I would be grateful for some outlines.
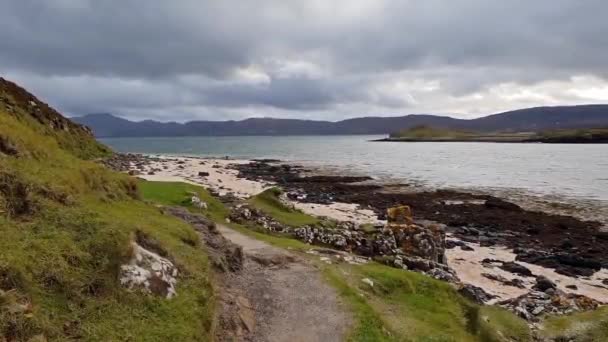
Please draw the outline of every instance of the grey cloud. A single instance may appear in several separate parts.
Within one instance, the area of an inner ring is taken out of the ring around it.
[[[165,109],[168,117],[212,117],[216,115],[246,115],[269,112],[277,116],[363,115],[362,111],[378,112],[417,111],[429,108],[446,112],[461,110],[477,111],[481,108],[503,108],[511,104],[490,95],[490,90],[498,84],[511,82],[530,87],[550,81],[568,82],[572,76],[587,75],[608,79],[608,39],[607,2],[600,0],[565,0],[513,1],[461,0],[392,1],[384,0],[287,1],[283,0],[237,1],[55,0],[5,0],[0,13],[0,72],[14,77],[67,112],[118,111],[160,117]],[[236,70],[253,66],[269,79],[265,82],[253,82],[234,78]],[[411,86],[404,89],[392,86],[396,82],[416,84],[420,80],[439,83],[437,89],[429,91]],[[306,67],[295,72],[283,72],[285,64],[301,61]],[[573,98],[553,87],[546,89],[566,103]],[[488,103],[468,103],[470,94],[482,94]]]

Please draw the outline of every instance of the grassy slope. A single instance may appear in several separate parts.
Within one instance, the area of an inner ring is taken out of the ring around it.
[[[25,340],[41,335],[50,340],[84,339],[106,341],[127,339],[153,341],[178,340],[209,340],[212,322],[213,301],[207,258],[198,245],[198,237],[192,228],[178,220],[164,216],[157,209],[138,200],[136,184],[131,178],[113,172],[86,160],[107,155],[108,149],[94,141],[86,132],[77,128],[54,130],[45,122],[35,118],[3,89],[2,99],[10,102],[10,110],[0,100],[0,137],[6,153],[0,153],[0,283],[0,340]],[[130,242],[137,230],[157,241],[183,273],[177,287],[178,296],[171,301],[141,293],[127,291],[118,284],[119,266],[130,258]],[[61,120],[49,114],[49,123]]]
[[[516,341],[529,341],[529,331],[524,322],[502,309],[494,307],[480,307],[470,303],[458,295],[452,287],[446,283],[434,280],[418,273],[399,270],[375,263],[364,265],[328,265],[324,263],[317,263],[329,283],[335,287],[354,312],[357,323],[351,334],[351,341],[502,341],[498,336],[504,336]],[[209,204],[208,216],[217,221],[223,222],[228,213],[221,203],[209,195],[203,188],[181,183],[166,183],[141,181],[140,184],[141,192],[146,199],[164,204],[175,204],[186,203],[190,192],[195,192]],[[239,225],[230,225],[234,228],[246,234],[275,245],[297,251],[309,250],[310,246],[299,241],[279,236],[264,234]],[[370,278],[377,284],[372,288],[360,281],[364,278]],[[281,205],[277,210],[283,210]]]

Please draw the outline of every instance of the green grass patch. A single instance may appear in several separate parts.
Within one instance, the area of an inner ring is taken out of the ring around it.
[[[314,225],[320,222],[318,218],[305,214],[298,210],[286,206],[280,201],[279,197],[281,194],[281,190],[277,188],[271,188],[249,199],[248,203],[252,206],[262,211],[277,221],[286,225],[296,227],[306,225]]]
[[[351,340],[356,341],[450,341],[531,341],[531,335],[526,323],[507,311],[497,307],[487,306],[479,306],[469,302],[458,294],[451,285],[414,272],[400,270],[372,262],[364,265],[330,265],[327,272],[330,283],[336,287],[346,301],[353,309],[357,318],[357,324],[352,333]],[[363,282],[364,277],[374,281],[373,287]]]
[[[142,199],[164,205],[175,206],[183,206],[195,211],[197,209],[193,207],[191,200],[193,194],[197,196],[209,206],[205,212],[213,219],[222,221],[229,215],[229,211],[218,199],[214,197],[203,187],[181,182],[163,182],[139,180],[138,185]]]

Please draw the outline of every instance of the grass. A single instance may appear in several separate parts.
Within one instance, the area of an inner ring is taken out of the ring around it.
[[[353,331],[352,340],[357,341],[376,340],[401,341],[531,341],[530,333],[527,324],[502,308],[475,305],[463,298],[447,283],[435,280],[419,273],[399,270],[372,262],[364,265],[346,265],[332,266],[331,272],[332,282],[359,316],[358,325]],[[373,288],[360,280],[366,278],[371,279],[374,283]]]
[[[315,225],[319,223],[319,219],[301,212],[295,209],[287,207],[280,201],[279,197],[281,194],[281,190],[277,188],[271,188],[249,199],[249,204],[254,207],[262,211],[280,223],[294,227],[306,225]]]
[[[110,171],[95,163],[85,160],[104,156],[108,151],[83,131],[57,131],[33,118],[22,108],[13,106],[16,112],[7,113],[0,101],[0,265],[0,340],[26,341],[31,339],[64,340],[80,339],[90,341],[133,340],[158,341],[174,340],[185,341],[209,341],[212,335],[214,300],[207,257],[199,244],[196,232],[188,225],[179,220],[161,214],[157,207],[141,202],[135,179]],[[137,232],[156,242],[180,270],[176,297],[170,301],[137,291],[127,291],[119,283],[120,266],[131,258],[131,244]]]
[[[608,307],[604,307],[597,310],[556,317],[549,317],[541,324],[541,335],[545,338],[557,341],[568,341],[572,340],[582,342],[608,341]]]
[[[178,206],[184,206],[192,210],[195,210],[191,202],[192,195],[195,194],[203,201],[207,203],[208,208],[205,212],[213,219],[218,221],[223,220],[228,217],[229,211],[221,202],[210,194],[207,190],[202,187],[181,182],[158,182],[152,181],[138,180],[138,188],[143,199],[163,205]]]

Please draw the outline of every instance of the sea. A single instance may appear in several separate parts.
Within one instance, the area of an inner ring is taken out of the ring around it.
[[[108,138],[99,140],[120,152],[207,157],[225,157],[249,159],[270,158],[322,168],[346,174],[357,174],[373,176],[377,180],[432,188],[475,189],[493,192],[523,192],[535,196],[546,196],[556,199],[575,199],[608,203],[608,144],[537,144],[458,142],[372,142],[383,136],[258,136],[135,138]]]

